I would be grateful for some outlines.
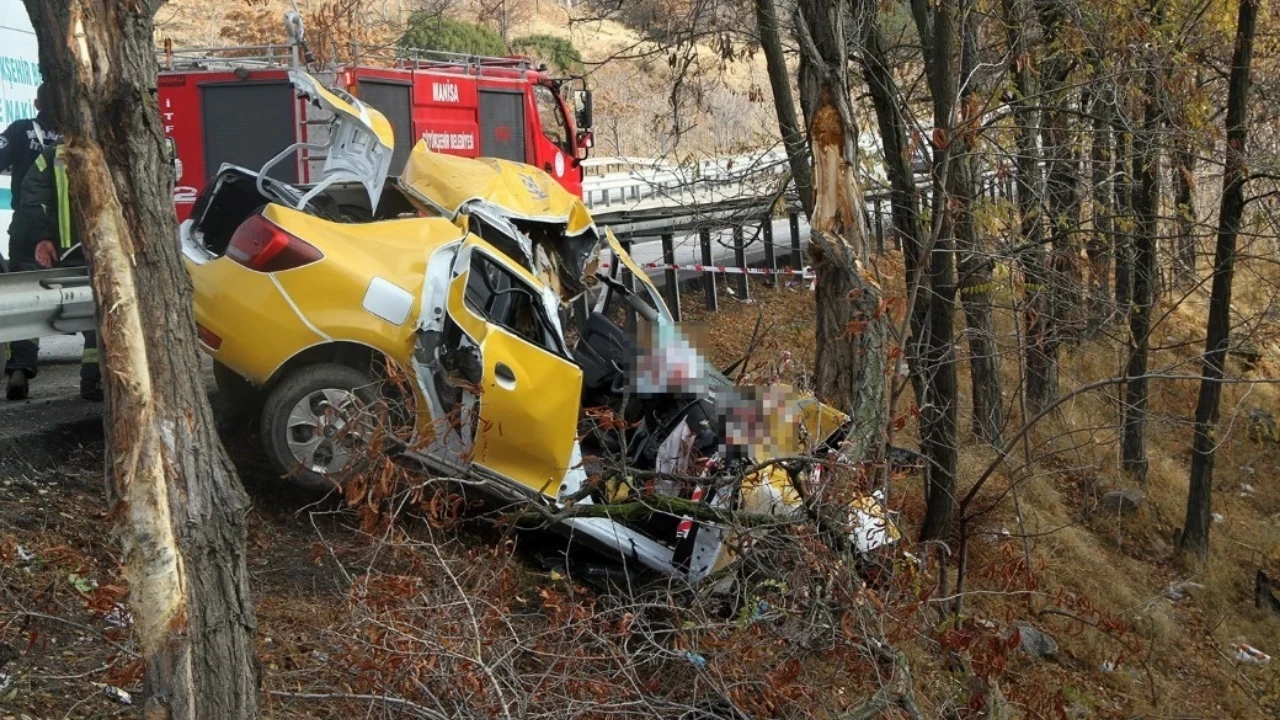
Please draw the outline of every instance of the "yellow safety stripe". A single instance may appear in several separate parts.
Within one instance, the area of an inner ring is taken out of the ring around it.
[[[99,362],[99,350],[95,347],[88,347],[83,350],[82,360],[82,364],[95,364]]]
[[[57,198],[58,226],[60,247],[65,251],[72,247],[70,206],[69,199],[69,190],[65,163],[61,157],[61,147],[56,151],[57,155],[55,162],[55,175]]]

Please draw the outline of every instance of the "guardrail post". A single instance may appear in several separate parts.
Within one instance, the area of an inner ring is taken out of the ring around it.
[[[874,201],[875,211],[875,220],[876,242],[877,252],[882,253],[885,251],[883,215],[881,203],[881,199],[877,196]]]
[[[718,311],[718,302],[715,272],[704,272],[704,286],[707,310],[714,312]],[[702,260],[703,265],[709,267],[714,265],[712,250],[710,229],[704,228],[699,231]]]
[[[666,301],[675,321],[680,322],[682,318],[678,271],[669,267],[665,271],[665,289]],[[664,233],[661,239],[664,264],[670,266],[675,265],[674,238],[672,233]]]
[[[776,249],[774,245],[773,224],[772,215],[765,217],[762,227],[762,236],[764,243],[766,268],[771,272],[777,270]],[[771,287],[776,284],[776,275],[765,275],[765,285]]]
[[[742,225],[736,225],[733,229],[734,257],[736,266],[744,272],[736,276],[737,293],[740,300],[746,300],[750,298],[749,277],[745,271],[747,267],[744,238],[744,229]]]
[[[802,268],[801,261],[801,253],[799,223],[799,214],[793,211],[788,213],[791,250],[790,262],[792,270],[798,271]]]

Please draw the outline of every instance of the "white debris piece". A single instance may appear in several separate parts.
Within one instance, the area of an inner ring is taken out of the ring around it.
[[[1194,590],[1201,590],[1205,587],[1201,584],[1190,581],[1179,581],[1171,584],[1164,590],[1163,594],[1166,598],[1176,601],[1181,600],[1186,597],[1189,591]]]
[[[1271,661],[1271,657],[1254,647],[1245,643],[1241,643],[1234,646],[1236,653],[1235,657],[1237,662],[1259,664],[1266,664]]]

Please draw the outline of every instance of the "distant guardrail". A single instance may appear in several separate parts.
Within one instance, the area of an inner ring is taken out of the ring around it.
[[[681,205],[714,199],[705,196],[738,197],[759,192],[765,184],[776,183],[776,177],[786,172],[788,162],[784,150],[776,149],[726,157],[706,159],[681,165],[660,159],[628,157],[603,157],[588,159],[584,164],[587,174],[583,188],[584,202],[591,208],[610,207],[616,204]],[[690,199],[690,195],[703,197]]]

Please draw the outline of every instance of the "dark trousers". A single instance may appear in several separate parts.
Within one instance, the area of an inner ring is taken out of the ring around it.
[[[13,342],[9,344],[5,366],[5,374],[9,375],[15,372],[23,372],[29,379],[38,376],[38,363],[39,343],[38,339]],[[97,386],[100,381],[99,349],[95,331],[85,331],[84,336],[84,348],[82,356],[80,372],[82,386]],[[15,257],[10,260],[9,271],[14,272],[34,271],[44,269],[32,258]]]

